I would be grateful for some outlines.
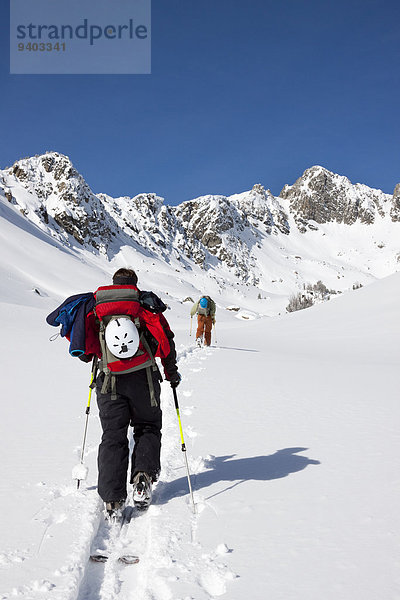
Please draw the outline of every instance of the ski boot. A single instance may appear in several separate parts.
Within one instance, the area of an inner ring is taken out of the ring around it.
[[[138,509],[143,510],[147,509],[151,502],[152,498],[152,479],[147,473],[143,472],[139,472],[134,476],[133,483],[133,498],[134,504]]]
[[[105,513],[106,519],[110,521],[110,522],[114,522],[121,521],[123,516],[123,512],[125,504],[125,500],[121,500],[119,501],[111,501],[105,503]]]

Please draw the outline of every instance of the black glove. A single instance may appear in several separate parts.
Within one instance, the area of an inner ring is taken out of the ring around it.
[[[177,371],[174,375],[173,374],[169,380],[170,384],[173,389],[177,387],[180,383],[182,379],[182,378],[179,372]]]
[[[83,354],[78,356],[79,360],[86,363],[91,362],[93,359],[93,354],[89,355]]]

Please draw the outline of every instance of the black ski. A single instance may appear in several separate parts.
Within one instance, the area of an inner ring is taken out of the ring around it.
[[[107,561],[113,552],[113,548],[117,542],[120,536],[124,525],[129,524],[132,518],[135,509],[131,506],[126,506],[123,511],[121,520],[116,520],[108,519],[104,522],[101,523],[100,527],[107,528],[108,534],[103,537],[108,537],[110,548],[104,552],[102,551],[96,551],[90,555],[90,559],[92,562],[103,563],[107,562]],[[126,554],[122,554],[117,558],[118,562],[127,565],[137,564],[140,560],[137,555]]]
[[[125,554],[118,557],[118,562],[122,563],[126,565],[130,565],[137,564],[140,560],[138,556],[134,555]],[[97,553],[99,554],[94,554],[90,556],[90,560],[94,562],[104,563],[108,561],[109,556],[105,554]]]

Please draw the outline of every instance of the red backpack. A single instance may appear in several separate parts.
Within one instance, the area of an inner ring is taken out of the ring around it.
[[[116,397],[116,376],[136,371],[142,369],[146,369],[148,380],[152,405],[156,405],[152,375],[152,371],[159,371],[155,359],[156,355],[163,358],[169,354],[170,348],[169,342],[161,323],[159,314],[146,310],[140,303],[140,294],[135,286],[127,285],[111,285],[99,287],[95,293],[96,303],[94,309],[99,325],[99,337],[101,352],[100,370],[104,372],[105,376],[101,392],[107,393],[111,382],[111,391],[112,397]],[[107,335],[110,330],[116,331],[119,325],[123,322],[130,327],[125,327],[125,340],[121,340],[116,351],[110,343],[111,338],[119,339],[115,333]],[[132,340],[127,337],[126,331],[132,331]],[[137,350],[132,354],[137,344]],[[124,353],[129,356],[125,358]]]

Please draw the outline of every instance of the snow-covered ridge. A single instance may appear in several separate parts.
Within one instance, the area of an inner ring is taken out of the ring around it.
[[[22,159],[0,173],[0,195],[38,227],[67,246],[85,249],[112,260],[126,245],[143,254],[188,271],[200,269],[216,280],[256,287],[260,297],[265,293],[290,293],[307,283],[321,280],[330,287],[340,290],[348,289],[356,282],[366,283],[372,278],[385,276],[397,270],[398,247],[396,242],[400,219],[400,183],[392,196],[360,184],[353,185],[348,179],[318,166],[310,168],[291,186],[285,186],[278,198],[260,184],[256,184],[251,190],[230,196],[208,195],[193,199],[175,207],[167,206],[162,198],[153,193],[145,193],[130,197],[114,198],[105,194],[95,194],[67,157],[54,151],[43,155]],[[278,292],[276,282],[283,284]]]

